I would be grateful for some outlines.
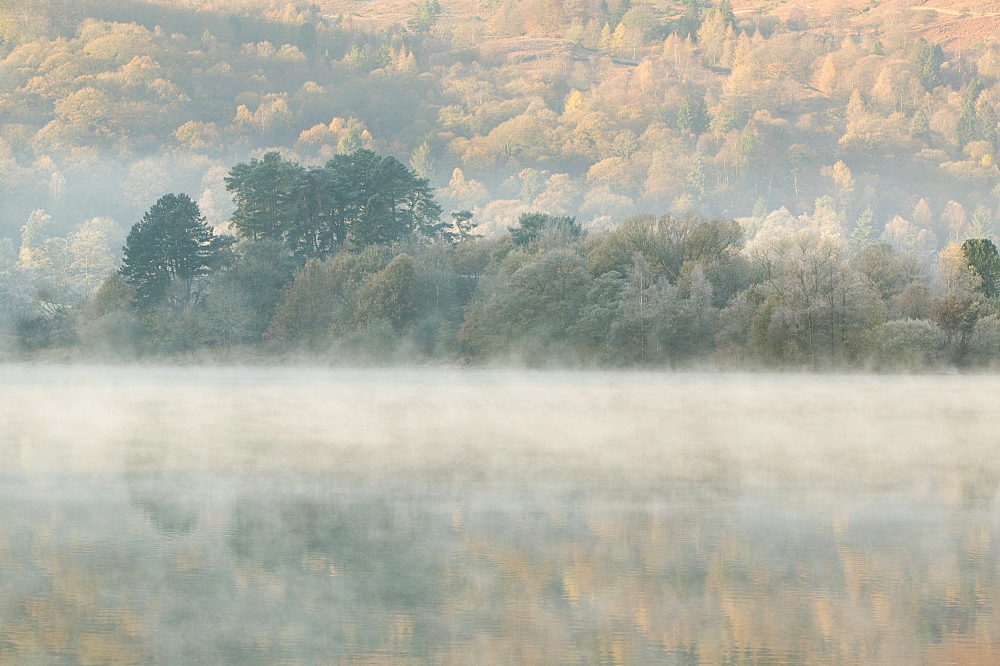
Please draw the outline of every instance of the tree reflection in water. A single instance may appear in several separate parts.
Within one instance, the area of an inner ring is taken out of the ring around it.
[[[240,369],[29,369],[0,369],[0,662],[9,663],[744,663],[1000,663],[997,515],[1000,464],[994,449],[996,380],[972,377],[858,378],[628,374]]]
[[[647,489],[406,484],[394,486],[348,486],[300,477],[294,485],[255,478],[138,475],[121,478],[61,478],[54,484],[7,476],[2,487],[0,552],[0,658],[9,662],[302,661],[482,663],[724,663],[994,661],[997,657],[997,548],[992,498],[996,480],[946,479],[935,486],[857,495],[838,488],[766,490],[688,482]]]

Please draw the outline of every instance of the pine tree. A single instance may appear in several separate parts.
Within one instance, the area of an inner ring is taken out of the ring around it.
[[[963,102],[956,129],[960,146],[964,146],[969,142],[980,139],[977,114],[977,101],[982,90],[982,86],[978,79],[973,79],[966,87],[963,96]]]
[[[913,138],[920,139],[927,141],[931,136],[931,132],[928,115],[922,107],[916,111],[911,122],[910,134]]]
[[[965,258],[971,268],[982,280],[979,288],[988,298],[994,298],[1000,295],[1000,256],[993,242],[988,239],[978,238],[970,238],[963,243],[961,248]]]
[[[734,12],[730,0],[720,0],[716,6],[715,10],[722,19],[725,26],[729,27],[735,30],[737,26]]]
[[[410,165],[413,172],[418,178],[430,180],[434,173],[434,163],[429,144],[425,141],[411,153]]]
[[[689,94],[683,97],[677,112],[677,124],[678,128],[694,134],[699,135],[707,131],[709,121],[706,103],[703,97],[697,95]]]
[[[941,46],[937,44],[932,45],[922,37],[916,43],[912,56],[912,61],[917,67],[920,79],[926,89],[930,90],[942,84],[940,69],[944,61],[944,55]]]
[[[576,222],[575,217],[567,216],[556,216],[543,213],[524,213],[519,216],[517,226],[507,227],[515,243],[520,246],[526,246],[539,237],[544,230],[558,230],[573,238],[579,238],[582,229]]]
[[[434,25],[442,12],[442,8],[437,0],[425,0],[418,5],[412,16],[408,19],[407,24],[414,32],[421,33],[428,33]]]
[[[851,234],[849,243],[855,252],[860,252],[873,244],[872,236],[874,230],[873,226],[874,212],[871,207],[866,207],[860,214],[856,222],[855,227]]]
[[[277,152],[266,153],[263,160],[252,159],[249,164],[240,164],[233,168],[226,179],[227,189],[234,194],[236,206],[232,222],[240,234],[252,240],[269,239],[285,242],[297,257],[324,258],[347,244],[359,248],[374,244],[389,244],[413,232],[427,236],[434,236],[442,227],[439,221],[441,209],[434,199],[429,183],[393,157],[379,155],[369,150],[360,149],[348,154],[336,155],[323,166],[306,169],[297,163],[282,159]],[[431,170],[429,151],[425,144],[414,153],[414,165]]]
[[[473,213],[466,209],[451,214],[454,221],[453,225],[455,229],[451,234],[451,238],[459,241],[463,241],[472,238],[476,238],[480,236],[472,233],[473,225],[472,223]]]
[[[997,117],[995,108],[990,102],[981,98],[977,106],[976,121],[976,130],[979,139],[989,142],[995,149],[998,145],[997,124]]]
[[[705,198],[707,175],[706,177],[704,158],[701,152],[695,152],[692,156],[687,175],[687,193],[691,195],[695,201],[700,203]]]
[[[701,0],[684,0],[684,14],[678,21],[676,32],[678,35],[696,41],[698,36],[698,31],[702,24],[703,19],[702,4]]]
[[[219,248],[196,203],[185,194],[167,194],[159,199],[130,230],[124,248],[124,257],[121,273],[126,283],[135,288],[137,301],[141,307],[149,307],[162,303],[172,283],[182,284],[184,301],[191,299],[195,281],[209,272]]]

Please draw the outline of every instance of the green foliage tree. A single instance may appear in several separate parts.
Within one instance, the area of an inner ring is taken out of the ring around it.
[[[362,149],[348,154],[336,155],[323,166],[306,169],[274,152],[233,168],[226,179],[226,186],[234,195],[236,206],[232,224],[248,239],[271,239],[285,242],[296,256],[307,258],[324,258],[338,249],[350,246],[361,248],[371,245],[387,245],[413,232],[430,238],[441,230],[439,219],[441,211],[426,180],[418,177],[395,158],[377,155],[373,151]]]
[[[492,353],[518,353],[541,359],[548,351],[555,353],[571,343],[565,334],[579,319],[593,283],[581,258],[575,253],[565,250],[554,250],[521,267],[509,276],[502,275],[485,285],[478,300],[469,307],[460,332],[460,340],[475,353],[485,355]]]
[[[294,278],[299,263],[281,242],[269,240],[244,242],[233,248],[237,259],[224,270],[215,272],[206,288],[205,311],[210,338],[217,343],[230,344],[248,344],[260,341],[272,319],[284,292]]]
[[[879,369],[904,370],[932,366],[943,359],[947,338],[943,330],[934,321],[906,319],[884,322],[871,331],[868,342],[868,361]]]
[[[692,94],[687,94],[682,99],[677,112],[677,125],[679,129],[698,135],[702,134],[708,129],[709,119],[707,107],[703,96]]]
[[[910,125],[910,134],[913,138],[928,141],[931,137],[931,130],[928,116],[925,108],[920,108],[915,112]]]
[[[944,62],[944,54],[940,44],[931,44],[924,38],[920,36],[914,47],[911,58],[912,63],[916,66],[918,76],[926,89],[930,90],[942,84],[940,72],[941,67]]]
[[[543,231],[549,230],[565,234],[571,238],[578,238],[581,233],[581,227],[575,222],[575,217],[567,216],[556,216],[543,213],[524,213],[520,215],[516,226],[507,228],[517,246],[526,246],[539,237]]]
[[[721,17],[725,25],[730,28],[735,29],[737,25],[731,1],[729,0],[721,0],[715,5],[715,10]]]
[[[956,131],[960,146],[964,146],[968,143],[982,138],[977,116],[977,102],[983,87],[979,79],[974,79],[967,84],[963,94],[963,102],[960,115],[956,127]]]
[[[82,307],[77,323],[77,330],[81,343],[85,350],[103,355],[116,356],[132,356],[137,353],[141,342],[141,329],[138,318],[133,310],[136,295],[133,287],[126,283],[120,271],[116,271],[108,275],[89,300]]]
[[[692,156],[688,168],[686,183],[686,193],[692,198],[695,203],[701,203],[704,199],[706,194],[707,176],[705,169],[705,162],[704,157],[700,151],[696,151]]]
[[[586,301],[578,319],[568,332],[568,336],[594,352],[599,359],[611,362],[620,362],[617,352],[610,344],[610,336],[612,329],[619,317],[619,302],[626,283],[625,277],[617,271],[611,271],[594,279],[590,290],[587,294]]]
[[[716,308],[713,303],[713,288],[700,264],[695,264],[686,272],[685,279],[672,285],[663,275],[655,274],[642,254],[637,254],[622,293],[616,318],[610,329],[610,345],[617,358],[643,364],[680,364],[705,355],[714,347]]]
[[[442,227],[439,221],[441,210],[426,179],[420,178],[392,156],[380,156],[370,150],[359,150],[349,155],[338,155],[324,166],[325,173],[332,175],[332,182],[343,182],[347,188],[340,213],[344,214],[348,237],[355,246],[386,245],[413,233],[429,238],[439,233]]]
[[[420,309],[419,304],[420,289],[417,280],[416,261],[409,255],[405,253],[398,255],[381,271],[371,276],[362,286],[358,294],[358,303],[355,316],[360,325],[369,325],[382,321],[388,321],[396,332],[405,330],[415,324]]]
[[[882,300],[887,301],[900,294],[907,285],[907,277],[905,267],[900,258],[889,244],[870,242],[862,246],[858,246],[857,254],[850,261],[850,266],[865,278],[869,286]]]
[[[966,240],[961,247],[962,253],[975,273],[982,279],[978,287],[988,298],[996,298],[1000,293],[1000,258],[996,247],[991,240],[982,238],[972,238]]]
[[[1000,144],[1000,140],[997,130],[998,121],[995,107],[988,100],[980,99],[976,109],[976,124],[977,138],[988,142],[995,151]]]
[[[978,365],[991,366],[995,368],[1000,356],[1000,315],[991,314],[979,319],[973,328],[973,332],[968,342],[968,359]]]
[[[682,4],[684,8],[684,13],[677,21],[675,33],[682,37],[697,41],[698,31],[702,24],[703,18],[703,4],[702,0],[684,0]]]
[[[646,215],[630,218],[602,238],[588,253],[587,263],[595,276],[614,270],[624,274],[634,269],[635,257],[642,254],[649,271],[672,282],[680,277],[685,264],[693,265],[699,263],[707,267],[730,264],[743,244],[743,234],[737,222],[720,219],[708,219],[691,215],[679,218],[667,214],[657,219]]]
[[[275,315],[266,333],[266,337],[272,340],[304,342],[315,344],[329,339],[334,316],[333,300],[336,287],[336,277],[319,259],[310,259],[296,275],[294,281],[284,294],[276,309]]]
[[[311,259],[296,273],[293,281],[283,293],[264,337],[268,340],[292,345],[301,344],[318,347],[354,330],[356,326],[357,297],[362,285],[374,274],[384,269],[390,260],[387,249],[373,246],[358,253],[340,252],[326,261]]]
[[[233,193],[236,208],[232,218],[233,225],[242,235],[252,240],[266,239],[284,240],[294,226],[301,224],[306,205],[308,185],[305,171],[300,165],[282,158],[278,152],[268,152],[259,160],[254,158],[248,163],[238,164],[231,169],[225,180],[227,190]]]
[[[428,33],[434,25],[442,12],[442,9],[438,0],[422,0],[417,6],[412,16],[408,19],[407,24],[410,29],[418,33]]]
[[[471,211],[466,209],[454,212],[451,215],[453,219],[452,229],[444,231],[442,235],[446,240],[452,243],[461,242],[474,238],[478,238],[480,236],[472,233],[473,225],[472,221],[474,216]]]
[[[219,254],[222,245],[207,226],[196,203],[185,194],[167,194],[160,198],[143,216],[142,220],[134,225],[127,236],[121,273],[126,283],[135,289],[137,302],[142,307],[150,307],[162,302],[172,284],[179,283],[182,289],[181,298],[185,303],[192,299],[196,280],[208,274]]]

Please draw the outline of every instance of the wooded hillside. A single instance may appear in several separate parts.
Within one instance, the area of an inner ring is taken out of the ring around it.
[[[0,238],[6,308],[77,307],[119,262],[126,232],[164,193],[187,192],[217,234],[239,231],[227,178],[232,168],[273,151],[308,170],[366,149],[396,160],[426,182],[447,223],[452,213],[467,211],[478,235],[503,236],[529,214],[566,217],[595,238],[639,214],[735,218],[748,248],[766,248],[769,235],[811,229],[844,245],[844,259],[877,242],[930,275],[946,259],[939,251],[997,235],[1000,174],[997,167],[1000,47],[989,41],[998,3],[968,3],[959,8],[943,2],[772,3],[521,0],[474,4],[449,0],[291,3],[178,2],[15,0],[0,11]]]

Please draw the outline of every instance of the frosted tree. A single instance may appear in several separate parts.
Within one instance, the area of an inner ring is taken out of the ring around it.
[[[83,222],[68,239],[70,260],[69,269],[70,276],[74,288],[86,296],[92,294],[105,278],[115,267],[117,254],[116,250],[117,224],[112,218],[96,217]]]
[[[23,268],[36,269],[45,269],[51,267],[52,261],[46,250],[46,232],[52,221],[52,217],[42,209],[36,209],[31,212],[26,223],[21,229],[21,246],[18,259],[18,265]]]
[[[856,252],[861,252],[870,246],[874,243],[873,236],[874,229],[873,224],[874,214],[873,209],[869,206],[864,209],[859,215],[856,221],[854,229],[851,233],[849,242],[852,249]]]
[[[434,163],[430,148],[426,140],[411,153],[410,166],[414,173],[420,178],[431,180],[434,174]]]

